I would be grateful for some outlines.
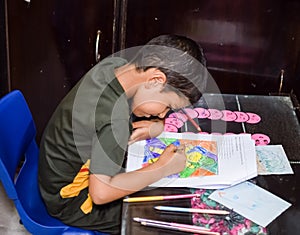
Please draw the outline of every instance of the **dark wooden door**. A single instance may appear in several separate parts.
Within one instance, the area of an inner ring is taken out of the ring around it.
[[[233,1],[227,0],[182,0],[155,0],[149,1],[127,0],[127,12],[126,35],[123,39],[125,47],[130,47],[146,43],[150,39],[161,34],[181,34],[192,38],[203,46],[207,58],[209,70],[223,93],[258,94],[266,94],[279,92],[280,84],[280,71],[284,69],[284,80],[281,92],[290,92],[296,89],[300,92],[300,87],[296,88],[293,84],[299,83],[300,69],[296,72],[297,62],[299,58],[300,38],[299,18],[300,1],[286,0],[273,1],[269,0],[255,0],[250,2],[242,0]]]
[[[38,133],[38,141],[46,124],[57,105],[64,96],[74,85],[81,77],[85,73],[96,63],[96,52],[97,32],[99,37],[98,40],[98,59],[101,59],[111,54],[115,48],[115,30],[117,1],[107,0],[36,0],[32,1],[12,0],[8,0],[5,2],[7,10],[7,16],[6,20],[7,26],[8,50],[8,70],[9,90],[20,89],[24,94],[28,102],[37,125]]]

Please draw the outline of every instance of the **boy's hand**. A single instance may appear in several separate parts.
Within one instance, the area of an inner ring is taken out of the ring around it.
[[[167,176],[178,173],[184,169],[186,165],[185,145],[181,145],[177,147],[171,143],[164,151],[159,158],[157,162],[157,163],[162,165],[162,167],[165,167],[165,176]]]
[[[134,122],[132,123],[134,131],[133,131],[131,137],[130,135],[129,143],[127,144],[132,144],[137,141],[143,140],[155,137],[162,133],[164,129],[164,124],[163,120],[160,120],[156,119],[154,120],[146,120]]]

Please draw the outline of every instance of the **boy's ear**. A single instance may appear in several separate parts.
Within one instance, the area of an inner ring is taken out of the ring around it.
[[[149,72],[148,75],[147,83],[146,84],[147,88],[153,87],[154,86],[161,85],[165,84],[167,79],[165,74],[163,72],[156,68],[150,68],[148,72]]]

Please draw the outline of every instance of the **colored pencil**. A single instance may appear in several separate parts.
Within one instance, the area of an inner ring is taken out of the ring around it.
[[[155,206],[154,208],[161,211],[179,212],[197,213],[213,214],[222,215],[226,215],[230,214],[230,212],[225,210],[221,210],[207,209],[189,208],[176,207],[168,206]]]
[[[159,228],[171,230],[178,231],[194,233],[200,234],[213,235],[220,235],[220,233],[216,232],[212,232],[207,230],[203,230],[198,228],[189,228],[177,226],[171,225],[163,224],[148,222],[141,222],[141,225],[155,227],[155,228]]]
[[[192,225],[186,224],[177,223],[171,222],[161,221],[149,219],[142,218],[136,217],[134,217],[133,220],[137,222],[146,222],[159,224],[166,225],[170,225],[174,226],[187,228],[192,229],[198,229],[203,230],[210,231],[210,229],[204,227]]]
[[[187,116],[188,119],[196,129],[197,130],[200,132],[202,132],[201,128],[200,127],[193,119],[194,118],[191,118],[187,112],[183,109],[179,109]]]
[[[191,198],[195,197],[199,197],[201,195],[197,194],[182,194],[180,195],[174,195],[156,196],[149,196],[135,197],[131,197],[123,199],[124,202],[138,202],[153,201],[164,200],[181,199]]]

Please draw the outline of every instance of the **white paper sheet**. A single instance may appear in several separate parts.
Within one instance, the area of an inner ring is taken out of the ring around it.
[[[232,209],[236,212],[261,226],[265,227],[289,207],[292,205],[267,191],[252,183],[248,182],[244,182],[237,185],[224,189],[217,190],[212,193],[209,198],[218,202],[230,209]]]
[[[257,166],[258,164],[258,174],[260,175],[281,174],[293,174],[293,171],[286,155],[282,146],[283,145],[268,145],[264,146],[256,146],[256,150],[258,161]]]
[[[218,171],[216,175],[202,176],[198,176],[183,178],[164,178],[153,184],[150,186],[161,187],[179,187],[214,188],[214,189],[227,187],[247,180],[256,176],[257,176],[257,169],[255,147],[254,142],[249,134],[237,135],[210,135],[204,134],[182,133],[174,133],[166,132],[158,137],[170,138],[194,140],[199,140],[216,141],[217,145]],[[132,171],[142,167],[146,142],[144,141],[140,141],[130,146],[128,152],[127,171]]]

